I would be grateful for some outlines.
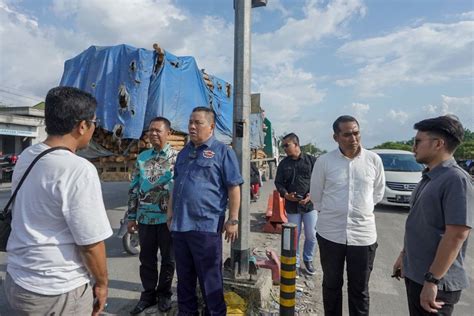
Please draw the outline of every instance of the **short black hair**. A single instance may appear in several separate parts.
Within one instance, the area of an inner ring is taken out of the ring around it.
[[[359,123],[357,120],[357,119],[352,116],[348,115],[341,115],[343,116],[339,116],[334,122],[332,127],[335,134],[339,133],[340,131],[339,124],[342,123],[350,122],[354,122],[356,123],[358,127],[360,127]]]
[[[61,86],[50,89],[45,100],[45,118],[46,132],[50,135],[56,135],[61,136],[70,133],[77,124],[82,121],[92,120],[94,117],[97,105],[96,99],[89,93],[73,87]]]
[[[299,137],[294,133],[290,133],[286,135],[283,138],[283,140],[286,140],[291,141],[297,145],[299,146],[300,145],[299,142]]]
[[[208,118],[208,122],[210,118],[210,123],[215,123],[215,115],[214,111],[210,108],[202,106],[197,106],[199,107],[195,107],[192,111],[192,113],[197,112],[205,112],[206,116]]]
[[[414,124],[414,129],[422,132],[426,132],[432,135],[442,138],[444,141],[448,152],[453,153],[456,149],[462,142],[464,137],[464,129],[461,123],[457,117],[453,115],[446,115],[437,117],[426,119]]]
[[[155,122],[163,122],[165,126],[168,130],[171,130],[171,123],[167,118],[159,116],[152,119],[149,124],[150,125]]]

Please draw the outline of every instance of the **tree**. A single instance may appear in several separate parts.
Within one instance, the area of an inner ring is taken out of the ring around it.
[[[301,147],[300,147],[302,152],[305,153],[312,155],[320,155],[325,153],[328,151],[318,148],[315,144],[311,143],[309,143],[305,145],[301,145]]]
[[[474,159],[474,132],[471,132],[469,129],[465,128],[465,131],[463,143],[458,147],[454,154],[455,159],[459,160],[464,159]],[[385,142],[381,144],[374,147],[373,149],[392,149],[412,151],[413,143],[413,139],[405,141],[393,141]]]
[[[413,140],[409,141],[398,141],[394,142],[394,141],[385,142],[381,144],[374,147],[373,149],[392,149],[401,150],[412,151],[412,144],[410,144],[410,142],[413,143]]]

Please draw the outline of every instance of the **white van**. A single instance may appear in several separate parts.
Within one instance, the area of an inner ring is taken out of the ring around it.
[[[408,151],[387,149],[374,149],[372,151],[378,154],[381,158],[383,163],[386,181],[385,186],[385,191],[383,199],[379,204],[401,206],[409,206],[410,199],[412,192],[417,184],[421,179],[424,166],[416,161],[413,153]]]

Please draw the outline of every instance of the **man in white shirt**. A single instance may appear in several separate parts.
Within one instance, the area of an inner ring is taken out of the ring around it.
[[[322,156],[316,161],[311,178],[310,195],[315,207],[319,212],[317,227],[317,236],[320,252],[320,258],[323,271],[323,298],[325,314],[333,316],[342,315],[342,292],[344,264],[346,263],[348,289],[349,315],[369,315],[369,294],[368,285],[377,246],[377,239],[374,213],[374,205],[383,199],[385,178],[382,162],[378,155],[363,148],[360,143],[361,138],[358,121],[353,116],[340,116],[333,124],[334,133],[333,138],[338,143],[339,148]]]
[[[24,173],[35,157],[46,150],[55,147],[62,147],[63,149],[53,151],[40,158],[28,174],[15,199],[12,211],[12,231],[7,244],[8,257],[5,285],[6,298],[15,315],[98,315],[104,309],[108,290],[108,282],[106,256],[104,240],[113,234],[108,220],[103,202],[100,183],[96,169],[91,163],[75,154],[76,150],[87,146],[95,129],[96,119],[96,100],[90,94],[71,87],[58,87],[50,90],[45,101],[45,123],[48,136],[44,142],[29,147],[22,152],[15,169],[12,182],[12,191],[16,188]],[[94,280],[94,285],[90,286],[91,276]]]

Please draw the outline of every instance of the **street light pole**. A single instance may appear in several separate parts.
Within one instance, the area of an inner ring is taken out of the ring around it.
[[[251,71],[250,52],[251,0],[234,0],[235,18],[234,49],[234,87],[233,100],[234,104],[233,115],[233,139],[232,143],[238,159],[244,183],[241,187],[241,201],[239,215],[239,237],[231,246],[231,259],[234,278],[248,278],[249,264],[249,244],[250,222],[249,212],[250,206],[250,187],[249,183],[250,177],[250,107],[251,103],[250,90]]]

